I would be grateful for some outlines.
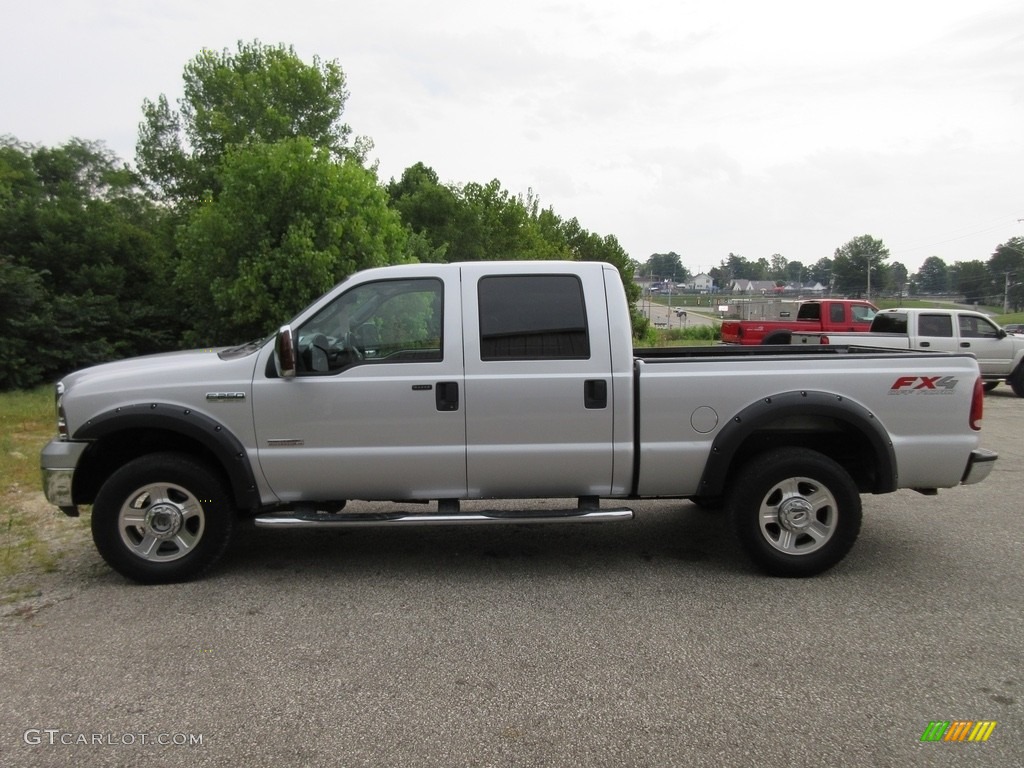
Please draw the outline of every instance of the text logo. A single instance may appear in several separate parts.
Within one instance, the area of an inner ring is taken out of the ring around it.
[[[988,740],[997,725],[997,721],[930,721],[919,741],[926,742],[936,742],[940,741],[955,742],[983,742]]]
[[[952,394],[959,381],[955,376],[904,376],[897,378],[890,388],[890,394],[920,393],[935,394]]]

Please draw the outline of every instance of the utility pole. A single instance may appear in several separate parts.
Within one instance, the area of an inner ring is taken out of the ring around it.
[[[867,301],[871,301],[871,268],[870,253],[867,253]]]

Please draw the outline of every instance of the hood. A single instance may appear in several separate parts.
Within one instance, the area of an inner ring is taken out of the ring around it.
[[[227,348],[207,348],[150,355],[101,364],[73,372],[62,379],[66,389],[120,389],[138,387],[159,389],[171,385],[193,384],[200,380],[222,380],[227,372],[229,377],[235,378],[227,371],[252,370],[255,354],[223,359],[220,355]]]
[[[209,407],[209,395],[213,393],[235,393],[239,404],[246,402],[251,395],[252,380],[261,345],[253,344],[247,347],[230,349],[212,348],[152,355],[103,364],[77,371],[63,378],[64,393],[61,399],[71,433],[86,420],[113,408],[143,403],[157,403],[174,404],[203,411]]]

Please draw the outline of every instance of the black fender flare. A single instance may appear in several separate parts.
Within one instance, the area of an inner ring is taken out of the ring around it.
[[[73,434],[72,439],[92,442],[121,431],[141,431],[158,430],[177,434],[195,441],[210,451],[219,463],[230,483],[238,509],[256,509],[260,502],[255,478],[244,444],[230,431],[211,417],[187,407],[162,403],[146,403],[120,406],[89,419]]]
[[[871,445],[879,472],[872,493],[886,493],[897,489],[897,464],[894,449],[886,431],[871,411],[855,401],[840,395],[820,391],[798,390],[769,396],[747,406],[722,427],[712,445],[699,486],[701,496],[718,496],[726,490],[729,475],[734,459],[746,440],[756,431],[777,420],[789,416],[817,416],[831,418],[844,423],[862,434]]]
[[[777,329],[766,334],[762,339],[760,345],[787,345],[792,343],[792,335],[793,331],[789,329]]]

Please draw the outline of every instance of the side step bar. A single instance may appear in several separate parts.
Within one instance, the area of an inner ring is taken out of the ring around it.
[[[466,513],[411,513],[407,512],[383,513],[318,514],[314,513],[284,514],[259,514],[255,519],[256,526],[267,528],[350,528],[401,525],[411,526],[528,523],[598,522],[630,520],[634,517],[633,510],[628,508],[611,508],[607,509],[587,510],[576,509],[532,511],[489,511]]]

